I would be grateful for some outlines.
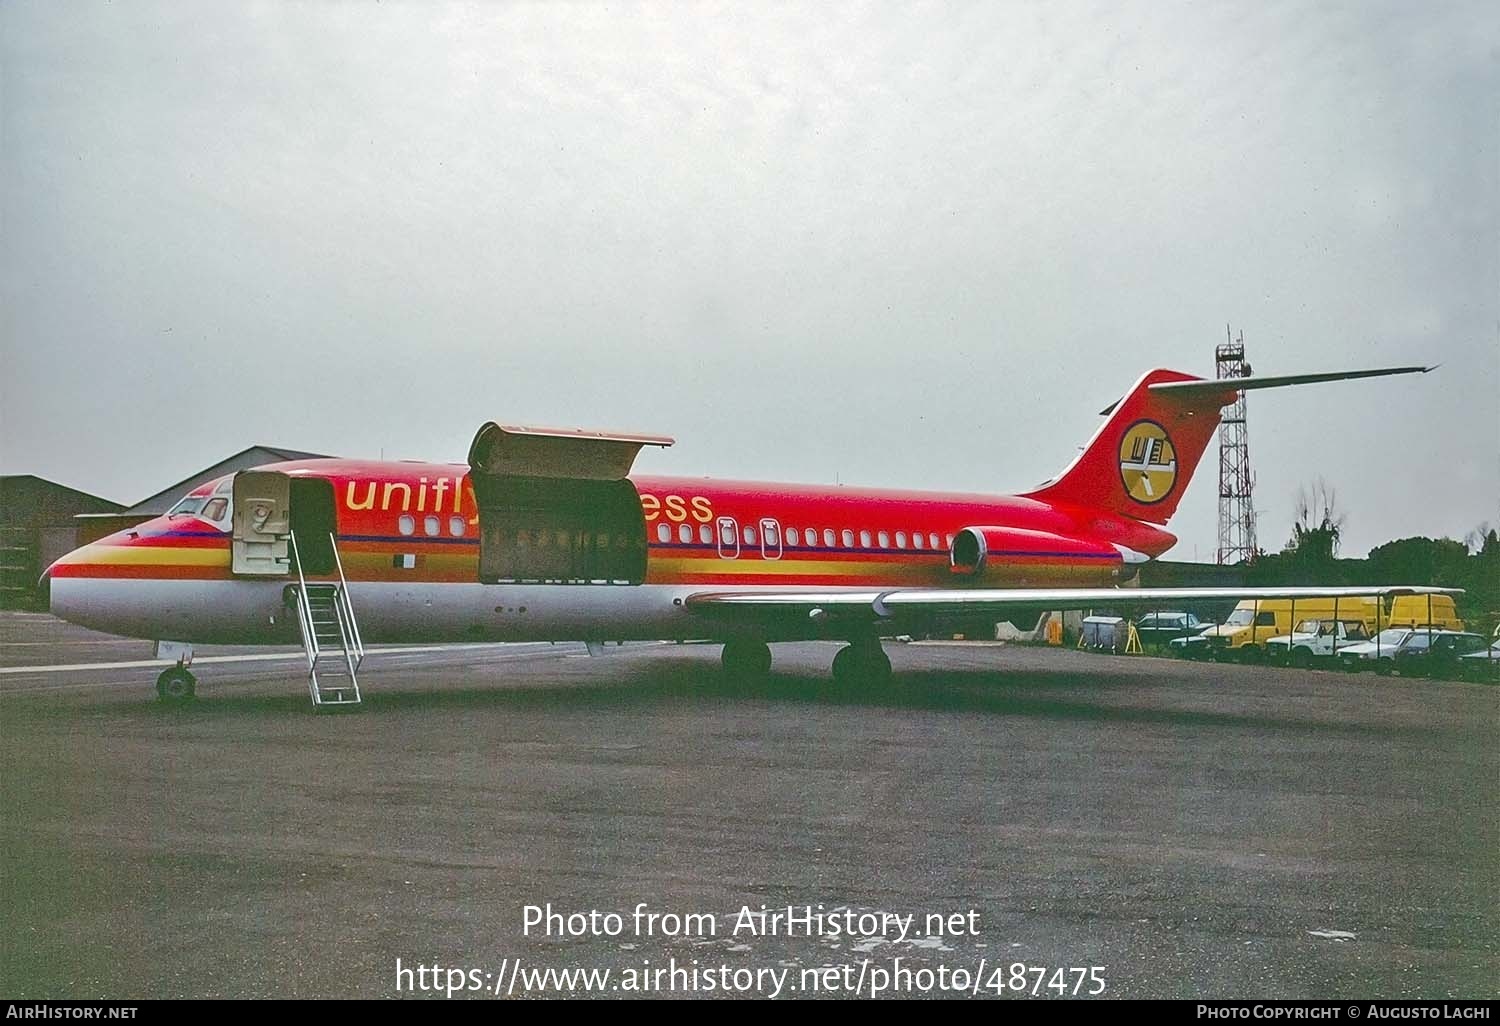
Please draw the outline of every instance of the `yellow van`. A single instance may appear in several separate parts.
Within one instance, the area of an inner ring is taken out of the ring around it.
[[[1381,628],[1382,605],[1376,597],[1314,597],[1303,599],[1242,600],[1222,625],[1204,631],[1200,636],[1208,642],[1210,658],[1259,662],[1265,659],[1265,643],[1272,637],[1290,634],[1296,623],[1311,619],[1359,621],[1369,634]]]
[[[1465,631],[1464,621],[1458,617],[1453,597],[1449,595],[1400,595],[1392,597],[1387,625],[1391,627],[1431,627],[1458,631]]]

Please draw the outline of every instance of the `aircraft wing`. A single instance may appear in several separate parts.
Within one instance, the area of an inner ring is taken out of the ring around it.
[[[904,614],[982,614],[987,611],[1081,609],[1094,607],[1127,608],[1148,611],[1187,603],[1281,599],[1386,597],[1396,595],[1458,595],[1463,589],[1418,586],[1357,586],[1333,588],[1298,587],[1270,588],[925,589],[868,590],[864,591],[708,592],[687,596],[684,604],[694,612],[729,619],[786,619],[796,617],[856,619],[871,622],[897,618]]]

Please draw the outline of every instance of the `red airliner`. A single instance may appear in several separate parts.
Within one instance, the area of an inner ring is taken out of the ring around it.
[[[1219,424],[1220,412],[1242,390],[1430,370],[1406,368],[1213,381],[1163,369],[1146,373],[1115,406],[1080,455],[1058,477],[1023,495],[999,496],[629,476],[640,448],[673,444],[667,437],[483,425],[471,445],[469,465],[322,459],[272,464],[201,485],[163,516],[78,549],[50,566],[44,577],[54,614],[114,634],[179,641],[180,662],[157,679],[164,700],[192,698],[191,643],[304,644],[311,697],[318,706],[358,703],[357,673],[365,642],[705,639],[722,640],[725,670],[750,675],[770,668],[770,641],[834,639],[848,642],[832,662],[835,680],[880,679],[891,672],[879,638],[934,629],[954,617],[1098,606],[1158,606],[1202,600],[1372,594],[1372,589],[1166,589],[1121,588],[1177,540],[1164,529]],[[1387,588],[1382,593],[1426,593],[1443,589]]]

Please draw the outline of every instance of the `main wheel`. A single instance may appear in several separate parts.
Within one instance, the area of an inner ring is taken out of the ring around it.
[[[728,675],[738,678],[747,679],[763,676],[769,671],[772,659],[769,647],[765,642],[751,639],[732,639],[725,643],[720,660],[724,670]]]
[[[892,673],[891,663],[878,642],[852,643],[835,654],[832,666],[832,675],[837,684],[880,684],[889,680]]]
[[[179,704],[192,700],[195,696],[195,678],[185,667],[175,666],[164,671],[157,679],[157,689],[160,700],[166,703]]]
[[[1310,649],[1303,647],[1299,647],[1292,650],[1290,658],[1291,664],[1295,667],[1305,669],[1311,667],[1313,660],[1313,656]]]

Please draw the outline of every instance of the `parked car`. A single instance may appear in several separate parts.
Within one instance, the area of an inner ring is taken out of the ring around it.
[[[1168,612],[1156,612],[1142,616],[1135,621],[1138,636],[1143,646],[1162,648],[1177,639],[1195,635],[1205,628],[1214,625],[1200,620],[1194,613],[1172,611]]]
[[[1458,658],[1460,676],[1464,679],[1482,681],[1500,682],[1500,639],[1485,649],[1463,655]]]
[[[1331,659],[1339,650],[1371,640],[1361,620],[1308,619],[1299,622],[1290,635],[1275,636],[1266,642],[1267,657],[1274,661],[1289,662],[1294,665],[1310,667],[1315,661]]]
[[[1484,652],[1487,640],[1478,634],[1454,631],[1427,631],[1419,628],[1413,631],[1395,655],[1394,668],[1403,676],[1414,676],[1457,679],[1462,668],[1458,661],[1462,656]]]
[[[1208,637],[1208,633],[1218,628],[1216,624],[1208,624],[1199,628],[1196,633],[1170,641],[1168,645],[1169,652],[1174,656],[1192,659],[1208,659],[1211,654]]]
[[[1400,647],[1413,632],[1412,628],[1389,628],[1379,632],[1372,640],[1341,649],[1337,654],[1342,667],[1351,672],[1366,670],[1388,673],[1393,669],[1395,656]]]

